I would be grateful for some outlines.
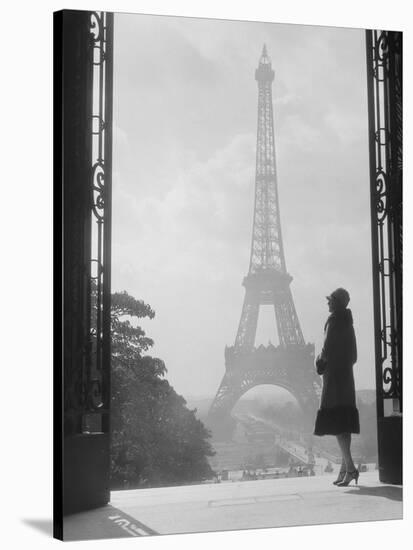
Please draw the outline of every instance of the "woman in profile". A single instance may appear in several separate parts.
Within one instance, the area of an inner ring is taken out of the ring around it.
[[[356,406],[353,367],[357,360],[357,350],[351,310],[347,308],[350,298],[349,294],[344,288],[338,288],[327,297],[328,306],[330,313],[324,328],[325,337],[322,350],[316,360],[317,373],[323,376],[323,386],[320,407],[317,413],[314,434],[319,436],[326,435],[335,435],[342,455],[341,469],[337,479],[334,483],[339,486],[348,486],[353,479],[358,482],[359,473],[354,464],[351,453],[351,433],[360,433],[359,416]]]

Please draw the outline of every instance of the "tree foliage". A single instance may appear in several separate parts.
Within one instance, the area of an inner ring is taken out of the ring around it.
[[[146,336],[145,331],[135,323],[138,318],[153,318],[155,314],[149,305],[132,297],[126,292],[112,294],[112,319],[112,441],[111,474],[113,488],[147,486],[162,486],[198,482],[205,478],[209,478],[213,473],[206,458],[214,454],[208,440],[210,434],[195,414],[196,410],[189,410],[183,397],[177,394],[165,377],[167,370],[164,362],[160,359],[144,354],[153,346],[153,340]]]

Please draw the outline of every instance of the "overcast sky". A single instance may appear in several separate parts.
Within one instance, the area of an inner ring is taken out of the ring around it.
[[[359,354],[355,372],[357,388],[374,388],[373,308],[372,303],[365,54],[364,30],[125,14],[115,15],[113,226],[112,290],[125,290],[149,303],[156,311],[156,318],[141,324],[156,343],[152,353],[165,360],[170,381],[183,396],[214,396],[224,374],[224,347],[234,343],[244,296],[241,284],[249,265],[253,213],[257,111],[257,84],[253,76],[265,42],[275,73],[273,96],[280,210],[287,270],[293,277],[291,288],[305,340],[320,349],[327,312],[325,295],[341,285],[350,291]],[[278,342],[273,311],[262,307],[256,343]]]

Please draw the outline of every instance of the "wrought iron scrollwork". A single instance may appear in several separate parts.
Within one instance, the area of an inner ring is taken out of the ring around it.
[[[92,180],[93,198],[92,203],[93,213],[97,221],[104,221],[105,200],[104,196],[105,192],[105,174],[104,165],[103,161],[99,160],[93,165],[92,171]]]
[[[373,265],[373,281],[375,297],[376,365],[376,383],[379,415],[384,416],[384,400],[391,399],[399,413],[402,409],[402,299],[401,295],[402,279],[402,37],[401,33],[378,30],[366,30],[367,45],[370,153],[371,203],[372,221]]]
[[[92,39],[96,43],[104,41],[104,23],[103,19],[105,14],[94,11],[90,15],[90,31]]]
[[[90,323],[87,364],[86,403],[86,431],[106,431],[109,410],[110,382],[110,247],[111,213],[112,100],[113,42],[113,14],[102,12],[90,12],[90,61],[92,69],[92,91],[90,123],[92,146],[92,164],[90,170],[91,247],[90,280],[91,294]]]

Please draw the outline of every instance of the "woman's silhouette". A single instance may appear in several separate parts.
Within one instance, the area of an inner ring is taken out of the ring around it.
[[[320,406],[316,418],[314,434],[319,436],[326,435],[336,435],[342,457],[340,473],[334,484],[341,486],[347,486],[353,479],[358,482],[359,473],[354,464],[351,453],[351,433],[360,433],[358,408],[356,408],[353,366],[357,359],[357,350],[351,310],[347,308],[350,298],[349,294],[344,288],[338,288],[327,297],[328,306],[330,313],[324,328],[325,336],[322,350],[316,360],[317,373],[323,376],[323,387]]]

